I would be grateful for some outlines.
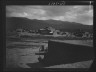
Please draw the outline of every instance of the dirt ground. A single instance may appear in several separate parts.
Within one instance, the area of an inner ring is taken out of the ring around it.
[[[35,63],[39,62],[38,59],[39,55],[36,55],[34,54],[39,52],[39,47],[40,49],[41,45],[45,45],[43,46],[48,47],[48,43],[47,42],[49,41],[39,40],[27,40],[23,41],[19,42],[21,41],[6,41],[6,68],[20,68],[18,67],[25,68],[32,68],[26,64],[29,63]],[[93,60],[89,60],[89,61],[78,62],[70,64],[54,65],[56,66],[44,67],[47,68],[90,68],[90,67],[93,62]],[[63,42],[73,43],[86,45],[91,46],[93,46],[93,41],[91,40],[83,40],[85,41],[81,40],[68,40],[70,41],[66,40]],[[42,58],[44,57],[42,56],[41,56]]]

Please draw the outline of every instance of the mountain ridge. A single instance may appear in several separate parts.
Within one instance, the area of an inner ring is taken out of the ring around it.
[[[21,17],[6,17],[6,30],[9,30],[7,31],[12,30],[16,30],[18,28],[22,28],[26,29],[37,30],[41,28],[48,27],[52,27],[56,29],[63,29],[68,30],[81,29],[87,29],[92,30],[93,29],[93,25],[84,25],[80,23],[72,22],[65,21],[53,20],[43,20],[31,19],[33,20]]]

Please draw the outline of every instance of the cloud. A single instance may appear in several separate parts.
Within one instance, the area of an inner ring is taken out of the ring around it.
[[[59,20],[72,22],[76,22],[85,24],[89,24],[89,25],[93,24],[93,6],[89,6],[87,5],[83,6],[82,4],[82,6],[78,5],[74,6],[34,6],[30,5],[26,6],[27,5],[23,6],[18,6],[20,5],[16,6],[12,5],[14,6],[6,6],[6,16],[13,17],[25,17],[31,19],[47,20],[50,19]]]
[[[35,18],[35,16],[44,16],[46,13],[47,12],[41,9],[38,9],[38,7],[41,8],[38,6],[36,7],[32,6],[34,7],[30,6],[26,7],[28,6],[7,6],[6,9],[7,12],[10,12],[5,14],[7,14],[7,16],[11,16],[20,17],[20,16],[23,17],[28,17],[26,18],[30,17],[28,18],[33,17]],[[36,10],[36,8],[37,8],[37,9]],[[8,14],[9,14],[10,15],[8,15]]]
[[[55,20],[60,20],[64,21],[65,20],[64,16],[59,16],[51,18]]]
[[[66,12],[72,8],[71,6],[43,6],[42,9],[45,10],[48,16],[60,16],[65,14],[65,12]]]
[[[93,9],[88,6],[73,6],[73,8],[66,12],[64,16],[65,18],[65,20],[72,22],[76,22],[85,24],[92,25],[93,23]]]

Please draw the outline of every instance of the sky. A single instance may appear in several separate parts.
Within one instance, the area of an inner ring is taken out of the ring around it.
[[[10,5],[6,6],[6,17],[24,17],[30,19],[46,20],[52,19],[54,20],[58,20],[65,21],[74,22],[81,23],[87,25],[93,25],[93,6],[91,5],[74,5],[70,6],[72,5],[68,6],[69,5],[65,6],[45,6],[35,5],[37,6],[33,5]]]

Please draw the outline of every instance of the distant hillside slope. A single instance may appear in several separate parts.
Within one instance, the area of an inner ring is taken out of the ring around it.
[[[6,20],[6,29],[7,31],[12,30],[14,30],[18,28],[30,29],[33,30],[34,29],[35,30],[46,27],[50,27],[50,26],[56,29],[66,30],[70,30],[71,31],[76,29],[80,29],[91,30],[92,32],[93,26],[94,25],[84,25],[79,23],[71,22],[64,21],[54,20],[39,20],[33,19],[33,20],[21,17],[7,17]]]

